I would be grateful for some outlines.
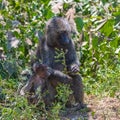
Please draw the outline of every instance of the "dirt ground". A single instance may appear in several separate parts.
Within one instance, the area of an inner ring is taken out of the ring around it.
[[[116,98],[106,97],[102,98],[98,98],[95,96],[87,96],[85,99],[85,103],[87,104],[87,108],[80,110],[74,111],[70,110],[72,111],[70,112],[63,117],[62,116],[61,120],[120,120],[120,96],[114,97]]]

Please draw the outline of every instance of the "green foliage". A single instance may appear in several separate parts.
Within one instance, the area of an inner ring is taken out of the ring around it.
[[[56,97],[59,102],[56,102],[51,110],[46,112],[44,104],[40,102],[38,106],[28,105],[26,98],[19,96],[17,91],[19,84],[23,81],[20,76],[21,72],[29,67],[30,59],[34,57],[34,52],[40,36],[44,34],[44,30],[45,22],[50,18],[54,16],[59,15],[65,16],[67,11],[71,8],[75,8],[76,11],[74,20],[75,20],[77,30],[78,34],[75,38],[77,53],[80,53],[80,60],[81,64],[80,68],[80,72],[82,75],[85,88],[85,93],[90,94],[94,94],[100,96],[106,96],[108,95],[114,97],[117,92],[119,92],[120,84],[120,4],[119,0],[98,0],[94,1],[88,0],[75,0],[72,2],[63,2],[63,9],[59,5],[60,12],[56,14],[52,10],[53,5],[50,0],[26,0],[0,0],[0,86],[0,119],[4,120],[8,120],[35,119],[35,120],[40,119],[47,117],[52,119],[59,119],[59,113],[61,109],[64,109],[65,104],[68,99],[68,97],[71,92],[67,86],[59,86],[57,89],[58,94]],[[80,34],[82,31],[84,35],[84,40],[83,38],[79,44],[80,38]],[[55,58],[58,60],[60,58]]]
[[[80,17],[76,17],[75,20],[78,32],[81,32],[83,28],[84,24],[82,19]]]
[[[81,72],[83,76],[85,86],[85,91],[90,94],[94,94],[99,95],[99,94],[104,95],[102,96],[107,95],[114,96],[116,92],[119,92],[119,86],[120,82],[119,81],[120,77],[119,73],[120,69],[120,50],[119,52],[120,44],[120,33],[118,29],[119,24],[118,21],[119,17],[118,13],[120,10],[119,5],[117,5],[115,1],[111,4],[107,1],[102,1],[101,5],[96,5],[100,3],[98,2],[94,2],[86,1],[90,3],[89,4],[83,3],[84,6],[82,7],[84,11],[89,11],[92,7],[91,11],[87,12],[83,12],[84,16],[89,16],[89,18],[84,18],[84,26],[85,30],[84,37],[84,42],[82,43],[87,43],[81,47],[82,51],[81,64],[82,62],[81,71]],[[118,27],[116,29],[115,25],[116,26]],[[116,7],[113,6],[116,5]],[[114,16],[118,15],[117,16],[117,17]]]
[[[56,99],[58,100],[54,102],[56,103],[53,103],[53,105],[50,110],[49,113],[51,114],[48,114],[48,118],[51,120],[57,120],[55,119],[59,120],[60,119],[59,115],[60,117],[60,113],[62,113],[64,111],[66,103],[68,102],[70,94],[72,94],[72,91],[70,90],[70,86],[61,84],[62,85],[60,85],[56,88],[57,92]]]

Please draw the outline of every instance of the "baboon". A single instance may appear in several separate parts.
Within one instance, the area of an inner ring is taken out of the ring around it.
[[[27,92],[27,98],[29,103],[37,103],[38,101],[38,97],[37,99],[38,95],[36,95],[36,91],[38,87],[41,87],[41,91],[44,87],[45,89],[45,81],[50,74],[50,72],[48,72],[46,67],[43,66],[38,64],[37,62],[36,64],[34,64],[33,68],[34,72],[32,76],[30,76],[30,78],[27,82],[25,86],[21,88],[23,89],[20,90],[20,95],[25,95]],[[41,92],[42,94],[42,91]]]
[[[58,83],[71,84],[72,82],[72,78],[69,76],[57,70],[55,70],[51,68],[46,66],[46,65],[38,63],[35,63],[33,67],[34,73],[28,81],[26,85],[21,89],[20,94],[22,95],[26,95],[24,94],[28,93],[28,97],[27,95],[28,101],[29,103],[33,103],[33,104],[37,103],[39,99],[38,98],[39,95],[36,92],[36,91],[38,87],[42,88],[40,90],[43,100],[45,104],[46,105],[50,106],[54,101],[55,100],[55,96],[57,93],[55,89],[53,89],[51,88],[55,88],[60,84]],[[48,84],[47,85],[47,86],[44,85]],[[48,81],[49,79],[49,83]],[[52,90],[52,94],[51,91]],[[47,88],[49,89],[46,89]]]
[[[83,98],[84,96],[83,91],[83,87],[82,80],[79,74],[78,75],[79,70],[79,66],[80,64],[76,54],[74,43],[71,39],[71,33],[72,29],[69,23],[65,18],[59,17],[55,17],[51,19],[46,23],[45,32],[44,36],[41,39],[40,37],[40,42],[38,45],[38,47],[36,53],[36,61],[40,61],[41,60],[43,64],[44,64],[50,67],[55,70],[64,71],[64,68],[66,68],[70,77],[72,77],[72,88],[74,95],[76,103],[80,103],[78,104],[82,106],[83,104]],[[63,50],[64,52],[65,63],[64,65],[61,59],[58,62],[55,58],[56,54],[56,48],[60,50],[59,51]],[[48,81],[49,82],[50,77],[54,76],[53,75],[53,74],[49,76]],[[64,76],[60,76],[62,80],[63,78],[64,80]],[[52,95],[52,91],[51,89],[51,93]]]

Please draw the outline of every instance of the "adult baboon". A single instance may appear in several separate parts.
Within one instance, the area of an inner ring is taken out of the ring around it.
[[[41,60],[43,64],[45,64],[53,69],[61,71],[64,71],[65,66],[66,68],[69,76],[72,77],[72,89],[74,94],[75,100],[78,103],[82,106],[83,102],[83,98],[84,96],[83,91],[83,87],[81,78],[79,74],[76,73],[79,71],[79,61],[77,57],[74,44],[72,40],[71,39],[71,27],[69,23],[65,18],[59,17],[54,17],[47,22],[45,30],[45,34],[44,35],[41,39],[37,49],[36,56],[37,60],[35,61],[39,61],[39,59]],[[63,64],[62,60],[57,61],[55,55],[56,57],[56,48],[64,51],[65,64]],[[61,79],[64,79],[63,75],[62,77],[61,75]],[[49,78],[53,76],[51,76],[48,78],[48,82],[49,82]]]

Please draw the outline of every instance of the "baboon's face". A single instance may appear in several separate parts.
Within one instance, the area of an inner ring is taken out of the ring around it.
[[[62,31],[57,33],[58,35],[57,36],[58,38],[57,39],[61,46],[62,45],[68,45],[70,42],[69,33],[66,31]]]
[[[56,44],[60,46],[65,46],[69,44],[71,40],[70,37],[71,32],[71,28],[70,25],[66,19],[58,17],[56,17],[52,19],[47,23],[46,31],[47,29],[47,34],[48,38],[49,38],[51,39],[47,42],[50,43]]]

